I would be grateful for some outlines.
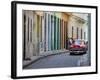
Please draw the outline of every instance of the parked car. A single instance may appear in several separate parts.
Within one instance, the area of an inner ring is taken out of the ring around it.
[[[69,48],[70,54],[85,54],[87,51],[87,45],[86,45],[84,40],[80,40],[76,39],[77,40],[74,40],[72,44],[71,44]]]

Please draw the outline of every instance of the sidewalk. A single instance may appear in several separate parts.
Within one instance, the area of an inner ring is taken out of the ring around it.
[[[62,50],[58,50],[48,51],[42,53],[41,52],[39,56],[32,56],[30,61],[29,59],[27,62],[27,60],[23,61],[23,67],[25,67],[38,60],[47,56],[60,54],[63,53],[67,53],[69,51],[65,49]]]

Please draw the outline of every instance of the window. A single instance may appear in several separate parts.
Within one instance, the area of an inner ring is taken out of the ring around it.
[[[78,34],[79,28],[77,26],[77,38],[78,40],[78,36],[79,32]]]
[[[55,16],[51,15],[51,41],[52,47],[51,45],[51,50],[54,50],[54,17]]]
[[[86,38],[86,32],[84,32],[84,41]]]
[[[42,21],[43,17],[41,15],[40,18],[40,28],[41,26],[40,31],[40,40],[42,43]]]
[[[66,49],[68,49],[68,25],[67,27],[68,22],[66,20]]]
[[[56,49],[56,16],[54,16],[54,49]]]
[[[27,31],[28,37],[28,42],[29,40],[29,16],[28,19],[28,33]]]
[[[26,51],[25,53],[26,47],[26,15],[24,13],[24,27],[23,25],[24,29],[24,41],[23,48],[24,46],[23,51],[23,58],[25,61],[25,57]]]
[[[64,48],[66,48],[66,22],[64,20]]]
[[[72,25],[72,37],[73,39],[73,34],[74,28]]]
[[[82,34],[83,32],[81,28],[81,40],[83,36]]]
[[[45,47],[44,45],[44,51],[46,51],[46,22],[47,24],[46,18],[47,14],[45,12],[44,17],[44,43]]]
[[[32,42],[32,20],[31,18],[31,22],[30,31],[30,42]]]

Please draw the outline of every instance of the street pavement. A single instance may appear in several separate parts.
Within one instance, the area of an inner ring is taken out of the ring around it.
[[[34,62],[26,67],[24,68],[27,69],[37,69],[41,68],[39,69],[44,68],[57,68],[70,67],[74,67],[85,66],[89,66],[90,64],[90,60],[89,62],[90,58],[89,60],[89,54],[88,53],[81,55],[71,55],[68,53],[60,53],[62,54],[52,55],[48,56],[38,60],[35,62]]]

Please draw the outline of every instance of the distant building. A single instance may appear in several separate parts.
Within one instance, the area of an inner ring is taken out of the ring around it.
[[[80,13],[73,13],[70,15],[69,22],[68,27],[69,25],[68,30],[68,36],[70,39],[70,37],[75,39],[79,39],[88,40],[88,14]]]

